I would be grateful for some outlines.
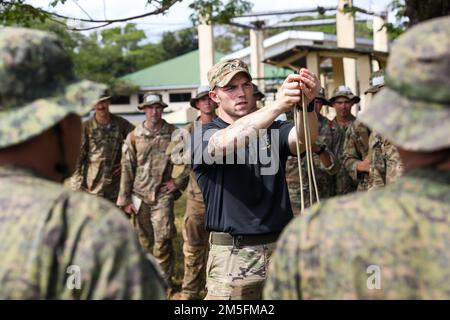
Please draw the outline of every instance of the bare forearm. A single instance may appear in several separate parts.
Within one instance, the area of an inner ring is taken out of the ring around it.
[[[269,127],[273,122],[277,116],[281,114],[281,113],[277,108],[263,108],[239,119],[228,127],[213,134],[210,139],[208,145],[208,151],[210,154],[214,154],[216,150],[223,150],[224,155],[234,152],[238,148],[243,147],[245,144],[250,142],[258,136],[258,131]]]
[[[318,126],[317,117],[314,112],[307,113],[309,128],[309,132],[311,141],[311,145],[315,144],[318,136]],[[306,148],[305,141],[305,133],[303,121],[303,114],[304,113],[300,112],[300,116],[299,125],[300,136],[298,140],[300,141],[300,153],[304,152]],[[295,126],[291,131],[289,135],[289,145],[291,153],[297,155],[297,136]]]

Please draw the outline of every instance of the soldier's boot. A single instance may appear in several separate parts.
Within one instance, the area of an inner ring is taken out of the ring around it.
[[[174,268],[174,252],[171,238],[162,241],[158,241],[154,243],[153,254],[156,260],[160,266],[164,274],[164,278],[171,290],[173,286],[171,280]]]
[[[201,246],[192,246],[186,243],[183,244],[184,262],[184,275],[180,297],[181,300],[197,300],[201,299],[202,291],[205,291],[206,273],[206,266],[208,251],[207,245]]]

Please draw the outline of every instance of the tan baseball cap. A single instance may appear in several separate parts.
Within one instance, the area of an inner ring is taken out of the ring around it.
[[[230,59],[224,60],[219,62],[212,67],[208,72],[208,79],[211,90],[212,90],[216,87],[223,87],[227,85],[232,79],[236,74],[243,72],[248,76],[250,80],[253,80],[248,70],[247,64],[241,60],[237,59]]]

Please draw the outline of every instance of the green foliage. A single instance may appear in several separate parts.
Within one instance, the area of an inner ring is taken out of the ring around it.
[[[20,26],[29,27],[33,26],[33,22],[36,21],[43,22],[50,17],[45,13],[28,4],[23,4],[24,0],[13,0],[11,1],[0,1],[0,24],[10,26]]]
[[[246,47],[250,45],[249,32],[247,29],[240,28],[233,26],[226,25],[222,27],[224,31],[219,35],[215,35],[214,44],[215,50],[222,53],[227,54],[232,52]]]
[[[404,0],[405,4],[404,15],[408,17],[408,28],[414,25],[427,20],[448,15],[450,14],[450,0]]]
[[[174,32],[164,32],[161,42],[162,49],[164,50],[166,60],[183,54],[189,52],[198,48],[198,36],[196,28],[189,28]]]
[[[110,86],[110,90],[114,95],[125,96],[131,95],[131,94],[139,92],[140,88],[137,86],[127,81],[119,79],[115,79]]]
[[[405,2],[402,0],[392,0],[388,7],[389,11],[394,12],[395,22],[386,23],[386,26],[390,40],[394,40],[406,30],[407,25],[407,21],[405,18]]]
[[[128,23],[124,28],[119,27],[102,30],[101,32],[94,32],[80,41],[74,57],[76,72],[79,77],[101,82],[108,84],[114,93],[134,92],[138,89],[128,84],[126,85],[121,81],[116,80],[120,77],[127,74],[146,67],[164,60],[164,52],[160,45],[151,44],[141,45],[141,42],[147,39],[145,33],[141,30],[137,29],[135,24]]]
[[[252,5],[249,1],[243,0],[229,0],[225,3],[221,0],[194,0],[192,4],[188,7],[194,10],[190,17],[192,22],[196,25],[204,21],[209,24],[213,23],[216,24],[225,24],[229,22],[233,17],[239,16],[251,10]]]
[[[68,0],[54,0],[50,2],[50,5],[54,7],[58,5],[59,3],[63,4]]]

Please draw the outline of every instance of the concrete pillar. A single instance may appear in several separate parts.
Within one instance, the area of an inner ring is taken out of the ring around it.
[[[318,78],[320,77],[320,63],[319,56],[317,52],[309,52],[306,57],[306,63],[307,69],[314,73],[315,73]]]
[[[373,19],[373,47],[375,51],[380,51],[387,52],[389,48],[388,47],[389,45],[387,29],[384,25],[387,21],[385,16],[374,16]]]
[[[357,60],[357,64],[359,84],[359,89],[361,101],[360,103],[361,111],[369,105],[370,101],[370,94],[366,95],[364,93],[369,87],[369,80],[371,72],[371,63],[369,55],[361,55]]]
[[[348,7],[352,7],[352,0],[339,0],[338,5],[338,9],[336,15],[337,43],[338,47],[355,48],[355,26],[354,17],[352,14],[343,12],[343,9],[348,6]],[[344,65],[345,83],[355,94],[357,93],[356,68],[356,63],[355,59],[344,58],[343,65]]]
[[[344,71],[343,59],[339,58],[332,58],[333,79],[333,83],[328,93],[330,95],[337,86],[345,84]]]
[[[210,68],[214,65],[214,53],[213,30],[213,26],[203,23],[198,25],[198,31],[199,53],[200,79],[201,85],[208,85],[207,73]]]
[[[326,88],[326,79],[327,81],[325,74],[320,74],[319,77],[320,82],[322,87],[325,88]]]
[[[254,81],[257,86],[261,92],[264,92],[264,81],[260,79],[264,77],[264,63],[262,62],[264,58],[264,49],[263,44],[264,38],[263,31],[260,27],[256,29],[250,29],[250,45],[251,55],[250,59],[251,69],[251,74],[254,79],[259,79]]]

